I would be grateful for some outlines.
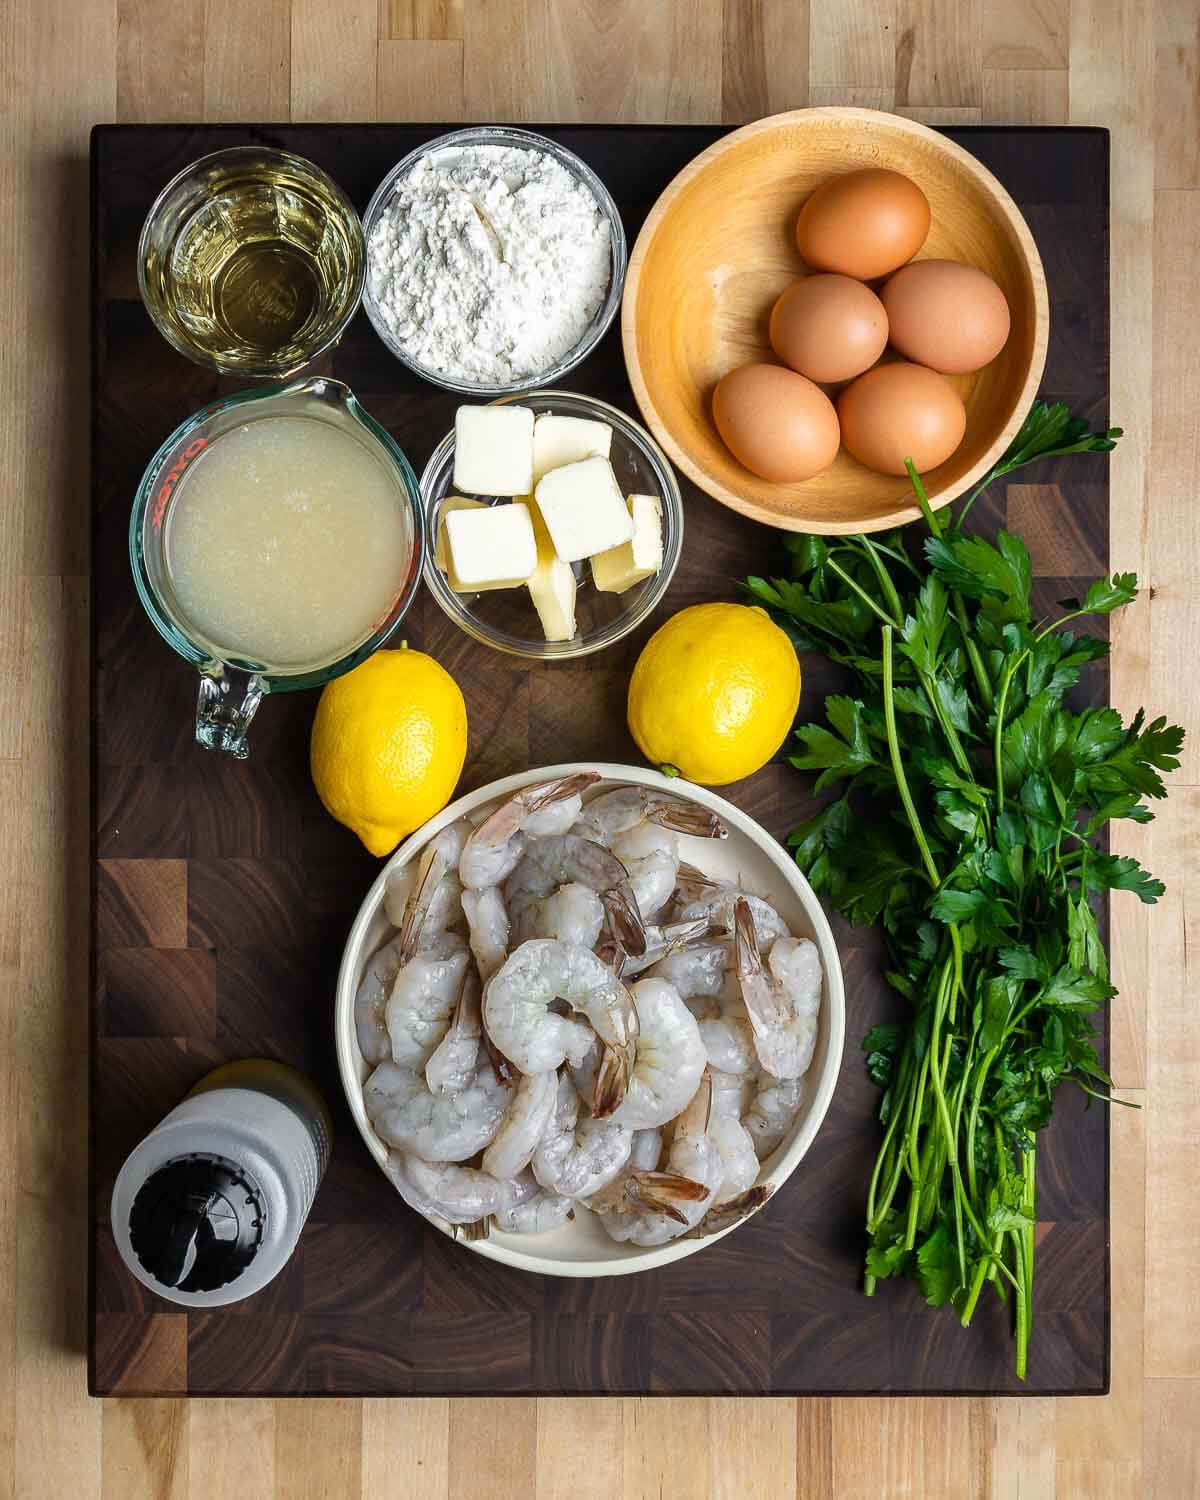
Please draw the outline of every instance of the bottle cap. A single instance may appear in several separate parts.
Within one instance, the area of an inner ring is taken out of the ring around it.
[[[239,1277],[254,1259],[265,1233],[266,1207],[262,1190],[249,1173],[227,1158],[205,1154],[191,1154],[170,1160],[151,1175],[138,1190],[130,1210],[129,1239],[140,1264],[160,1285],[188,1292],[206,1292],[225,1286]]]

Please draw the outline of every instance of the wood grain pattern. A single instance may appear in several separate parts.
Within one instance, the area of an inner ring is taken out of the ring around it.
[[[0,8],[0,305],[8,337],[0,343],[0,374],[7,401],[0,422],[0,704],[0,787],[9,813],[0,824],[0,1323],[0,1496],[100,1495],[100,1433],[116,1403],[89,1403],[83,1393],[78,1339],[63,1344],[53,1329],[64,1321],[82,1330],[82,1283],[40,1252],[39,1227],[22,1224],[42,1155],[17,1157],[17,1140],[39,1140],[41,1127],[23,1124],[35,1093],[52,1119],[81,1122],[80,1046],[73,1067],[21,1045],[33,996],[68,1032],[79,1020],[80,984],[43,959],[68,934],[83,943],[83,907],[60,897],[64,854],[81,825],[80,801],[66,794],[83,762],[87,703],[70,695],[60,666],[83,653],[78,630],[31,667],[24,651],[33,599],[25,580],[49,575],[45,530],[75,538],[56,575],[82,580],[81,468],[45,470],[43,459],[79,411],[85,373],[78,355],[87,240],[79,229],[83,191],[61,192],[45,163],[83,160],[91,121],[115,118],[117,20],[134,9],[129,0],[60,0]],[[1112,261],[1113,413],[1127,434],[1112,462],[1113,567],[1136,567],[1151,585],[1146,522],[1156,507],[1168,522],[1176,503],[1159,502],[1149,455],[1152,419],[1174,421],[1197,405],[1198,392],[1158,373],[1151,331],[1155,188],[1196,188],[1196,7],[1187,0],[1121,6],[1110,0],[1060,2],[1072,123],[1105,125],[1113,131]],[[1104,1410],[1113,1472],[1070,1457],[1055,1480],[1055,1438],[1044,1422],[999,1421],[991,1438],[993,1495],[1086,1500],[1113,1493],[1171,1500],[1192,1493],[1196,1471],[1195,1356],[1184,1379],[1147,1382],[1145,1427],[1126,1410],[1108,1417],[1108,1403],[1057,1403],[1060,1414],[1079,1412],[1080,1432]],[[814,33],[811,66],[775,51],[772,110],[813,102],[891,106],[895,60],[894,4],[839,0],[781,5],[770,0],[762,8]],[[206,0],[203,105],[206,119],[288,118],[291,0]],[[472,118],[565,119],[572,105],[551,83],[526,0],[463,0]],[[273,1476],[273,1402],[189,1401],[189,1494],[207,1499],[246,1494],[245,1475],[230,1456],[244,1457],[257,1494],[283,1496]],[[1123,994],[1113,1016],[1113,1069],[1126,1088],[1144,1082],[1145,1028],[1156,1028],[1158,944],[1150,940],[1157,912],[1118,902],[1113,911],[1114,971]],[[834,1475],[862,1471],[857,1453],[829,1431],[830,1401],[797,1402],[797,1495],[816,1500],[842,1494]],[[363,1419],[363,1494],[448,1496],[445,1473],[426,1486],[398,1442],[395,1425]],[[1153,602],[1147,595],[1115,620],[1112,693],[1122,708],[1151,702],[1148,678]],[[1001,47],[1016,60],[1046,44],[1021,0],[985,0],[986,68],[994,70]],[[566,1470],[591,1466],[586,1422],[538,1445],[538,1493]],[[1173,1306],[1144,1323],[1143,1298],[1164,1280],[1151,1253],[1144,1288],[1129,1295],[1114,1376]],[[1140,1194],[1141,1159],[1113,1151],[1113,1223]],[[679,1451],[669,1494],[705,1494],[709,1456]],[[904,1490],[928,1500],[960,1500],[962,1489],[931,1484],[932,1465],[915,1452]],[[59,236],[53,275],[78,294],[70,314],[39,290],[51,270],[47,234]],[[1195,1158],[1180,1152],[1155,1163],[1160,1190],[1187,1181]],[[1124,828],[1122,845],[1154,865],[1151,828]],[[159,1466],[140,1488],[107,1490],[130,1500],[163,1492],[170,1474]],[[65,1205],[82,1187],[65,1184],[50,1229],[72,1235]],[[647,1436],[631,1425],[622,1437],[602,1427],[607,1455]],[[640,1500],[639,1467],[631,1464],[622,1500]],[[962,122],[942,96],[925,119]],[[1194,945],[1185,966],[1184,993],[1196,991]],[[595,117],[611,119],[620,101],[598,97]],[[366,1403],[363,1410],[402,1414],[408,1403]],[[1046,1404],[1003,1402],[997,1412],[1037,1411]],[[929,21],[935,28],[956,0],[940,0]],[[1172,349],[1171,321],[1163,320],[1158,350]],[[187,59],[163,51],[163,66],[186,69]],[[164,1431],[172,1422],[169,1402],[153,1418]],[[355,104],[329,96],[337,118]],[[520,1420],[531,1429],[537,1418],[531,1401]]]
[[[860,1196],[876,1141],[872,1088],[854,1061],[862,1032],[890,1009],[869,936],[841,929],[848,995],[848,1058],[830,1114],[803,1168],[804,1192],[782,1192],[760,1219],[696,1258],[626,1282],[544,1282],[471,1257],[415,1220],[379,1179],[349,1125],[325,1034],[328,1000],[345,930],[374,867],[351,836],[321,814],[304,756],[314,699],[286,694],[264,705],[249,763],[223,762],[187,742],[192,677],[142,625],[126,571],[126,503],[145,455],[144,428],[166,429],[219,385],[162,348],[140,306],[112,292],[129,284],[122,263],[160,180],[198,151],[242,136],[164,127],[97,135],[99,401],[96,413],[96,834],[109,908],[145,904],[139,858],[186,866],[187,947],[135,946],[123,929],[97,950],[96,1203],[101,1226],[112,1177],[131,1145],[218,1056],[279,1055],[314,1073],[334,1108],[338,1129],[333,1163],[294,1261],[275,1285],[245,1307],[188,1316],[186,1388],[196,1393],[745,1393],[838,1390],[996,1391],[1014,1388],[1002,1308],[987,1313],[988,1341],[926,1312],[910,1289],[888,1286],[872,1306],[862,1304],[858,1242],[840,1226],[849,1182]],[[564,755],[625,760],[635,755],[619,709],[626,674],[650,626],[603,658],[557,673],[494,657],[462,636],[424,595],[405,621],[406,636],[450,666],[467,695],[473,746],[463,785]],[[1029,1380],[1032,1390],[1098,1390],[1105,1384],[1104,1120],[1065,1098],[1062,1125],[1041,1152],[1045,1241],[1039,1273],[1039,1328]],[[1104,138],[975,132],[966,137],[1034,215],[1049,265],[1070,264],[1098,314],[1065,320],[1048,358],[1047,394],[1066,388],[1103,421],[1106,336],[1102,312],[1103,238],[1086,253],[1070,237],[1081,204],[1103,212]],[[453,415],[454,399],[402,378],[361,317],[332,356],[331,372],[346,379],[420,466]],[[687,543],[665,612],[725,592],[725,580],[777,567],[777,536],[714,505],[686,486]],[[1033,550],[1044,602],[1070,592],[1105,559],[1105,465],[1048,465],[1042,478],[1068,524]],[[663,129],[637,135],[584,128],[560,132],[614,187],[631,236],[658,190],[714,131]],[[271,132],[272,139],[328,165],[360,204],[389,165],[423,137],[401,127],[293,127]],[[149,1392],[160,1367],[135,1340],[137,1313],[121,1305],[125,1279],[107,1254],[96,1265],[98,1313],[95,1359],[97,1388],[131,1387],[122,1361],[133,1358]],[[807,787],[781,764],[729,791],[743,808],[781,837],[811,805]],[[450,1483],[492,1473],[505,1422],[454,1402],[450,1410]],[[632,409],[616,330],[573,379],[582,387]],[[1074,183],[1070,200],[1043,191],[1032,142]],[[988,499],[992,525],[1031,502],[1028,485]],[[497,744],[486,727],[501,713],[521,734]],[[156,360],[164,369],[148,406],[143,372]],[[828,668],[808,661],[809,692],[819,692]],[[795,1451],[786,1445],[774,1466],[791,1470]]]

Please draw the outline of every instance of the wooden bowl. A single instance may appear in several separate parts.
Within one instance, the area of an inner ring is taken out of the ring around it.
[[[1037,391],[1045,361],[1049,329],[1048,297],[1041,260],[1026,222],[1007,192],[979,161],[937,132],[904,118],[865,109],[817,108],[782,113],[736,130],[700,154],[665,189],[646,220],[630,258],[622,310],[623,345],[629,378],[645,421],[675,464],[709,495],[743,514],[782,529],[823,533],[871,531],[906,523],[919,515],[907,478],[873,473],[842,450],[829,470],[801,484],[771,483],[743,468],[721,442],[711,417],[712,390],[724,374],[747,361],[775,361],[768,339],[769,312],[780,293],[807,269],[794,244],[798,210],[812,190],[835,175],[868,166],[892,168],[918,183],[933,210],[930,232],[917,258],[946,258],[972,263],[996,279],[1008,301],[1013,322],[1008,344],[994,361],[976,374],[949,377],[967,404],[964,442],[946,462],[922,476],[933,507],[943,506],[982,477],[1013,439]]]

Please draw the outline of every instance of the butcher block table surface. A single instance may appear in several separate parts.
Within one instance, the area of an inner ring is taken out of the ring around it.
[[[1099,1393],[1110,1379],[1107,1113],[1066,1090],[1039,1156],[1039,1260],[1028,1384],[1014,1380],[1007,1312],[992,1300],[968,1332],[905,1284],[883,1284],[872,1302],[860,1293],[863,1195],[878,1140],[877,1093],[864,1074],[859,1043],[869,1025],[896,1012],[874,935],[834,923],[847,981],[847,1049],[831,1110],[807,1158],[762,1214],[732,1235],[675,1265],[633,1277],[577,1280],[532,1277],[480,1257],[435,1232],[401,1202],[363,1147],[343,1101],[331,1042],[334,981],[348,925],[378,866],[319,806],[306,766],[314,693],[267,698],[252,729],[248,763],[202,751],[191,740],[196,677],[154,634],[135,597],[127,559],[128,506],[144,465],[165,436],[200,405],[235,387],[177,356],[153,329],[136,295],[135,243],[147,207],[170,176],[202,153],[252,140],[293,150],[327,168],[361,209],[388,168],[438,127],[103,127],[93,136],[93,700],[92,1301],[89,1357],[93,1390],[128,1394],[759,1393]],[[107,1222],[111,1186],[125,1154],[203,1073],[223,1061],[257,1054],[291,1062],[315,1077],[334,1113],[337,1144],[295,1257],[265,1292],[230,1308],[186,1313],[146,1292],[120,1265]],[[1052,333],[1043,391],[1100,427],[1108,425],[1108,135],[1101,130],[959,129],[947,132],[993,170],[1023,209],[1042,252],[1052,296]],[[540,667],[473,644],[422,591],[401,632],[451,671],[467,696],[471,743],[460,792],[529,766],[569,760],[637,761],[623,716],[627,676],[652,627],[579,664]],[[986,527],[1009,523],[1029,540],[1042,607],[1071,594],[1107,565],[1107,460],[1090,456],[1042,466],[1032,483],[997,487],[975,513]],[[457,399],[419,381],[390,357],[360,312],[337,349],[315,368],[347,383],[420,468],[452,421]],[[782,567],[778,536],[714,503],[685,482],[686,531],[681,566],[652,626],[687,604],[736,596],[736,580]],[[631,244],[650,205],[677,169],[722,133],[719,127],[552,128],[549,132],[596,168],[617,199]],[[725,792],[779,838],[811,809],[810,780],[779,763]],[[634,412],[615,328],[565,384]],[[831,680],[817,659],[805,659],[804,715],[812,715]],[[1095,672],[1090,690],[1103,701],[1106,677]]]

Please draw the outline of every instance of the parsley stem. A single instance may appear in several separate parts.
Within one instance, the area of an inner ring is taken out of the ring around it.
[[[1018,1379],[1026,1379],[1030,1332],[1029,1277],[1029,1267],[1026,1262],[1026,1245],[1022,1231],[1013,1230],[1011,1234],[1014,1248],[1014,1260],[1016,1273],[1014,1297],[1015,1329],[1016,1346],[1015,1369]]]
[[[986,474],[983,479],[970,494],[964,502],[956,517],[956,525],[960,530],[975,501],[996,478],[1011,470],[1002,461]]]
[[[1030,1317],[1032,1312],[1032,1295],[1033,1287],[1037,1197],[1036,1190],[1036,1148],[1032,1142],[1022,1151],[1022,1172],[1025,1184],[1024,1211],[1031,1221],[1025,1232],[1026,1276],[1027,1291],[1030,1305]]]
[[[893,647],[892,643],[893,627],[885,624],[882,631],[883,678],[883,701],[887,738],[892,767],[899,794],[912,832],[931,882],[936,887],[941,881],[911,796],[900,755],[894,699]]]
[[[892,1087],[892,1105],[884,1139],[877,1156],[868,1189],[866,1214],[868,1231],[873,1233],[889,1209],[897,1187],[903,1163],[903,1152],[899,1153],[881,1205],[876,1210],[876,1193],[878,1182],[888,1163],[894,1137],[902,1115],[897,1103],[908,1087],[910,1066],[910,1043],[906,1044]]]
[[[963,1195],[956,1140],[945,1098],[943,1076],[944,1067],[939,1067],[940,1030],[949,995],[954,985],[953,961],[948,958],[943,965],[936,999],[929,1046],[934,1060],[931,1073],[935,1103],[945,1140],[947,1160],[951,1171],[955,1218],[956,1242],[960,1283],[966,1285],[966,1264],[962,1222]],[[948,1066],[949,1050],[952,1039],[949,1035],[946,1039],[946,1058],[944,1066]]]
[[[949,597],[951,606],[977,686],[982,701],[986,709],[990,711],[993,699],[991,682],[975,641],[969,628],[961,595],[958,590],[949,590]],[[906,467],[916,498],[932,534],[936,537],[941,537],[943,525],[930,506],[923,484],[912,462],[909,458]],[[994,475],[994,471],[984,482],[985,486]],[[956,524],[961,526],[961,514]],[[967,508],[975,497],[973,494]]]
[[[1004,729],[1004,716],[1008,691],[1011,680],[1029,652],[1024,650],[1020,655],[1008,662],[1005,667],[1001,678],[995,711],[993,752],[997,799],[997,815],[1003,811],[1005,796],[1002,746]]]
[[[968,1179],[972,1196],[977,1196],[975,1157],[975,1137],[984,1084],[993,1062],[999,1051],[998,1043],[984,1055],[973,1083],[971,1107],[968,1118],[966,1149],[968,1169]]]
[[[932,534],[936,537],[940,537],[943,529],[941,520],[932,509],[919,474],[911,458],[906,458],[905,467],[913,487],[915,497]]]
[[[864,535],[861,540],[867,556],[877,576],[883,596],[889,611],[898,625],[904,620],[904,610],[894,583],[886,567],[883,563],[878,550],[869,537]]]
[[[959,770],[970,780],[974,781],[973,769],[960,741],[956,730],[946,713],[936,689],[936,681],[929,672],[918,671],[918,677]]]
[[[830,570],[835,572],[862,600],[884,625],[892,624],[898,627],[901,623],[900,619],[892,619],[878,604],[833,558],[829,558],[826,563]]]

